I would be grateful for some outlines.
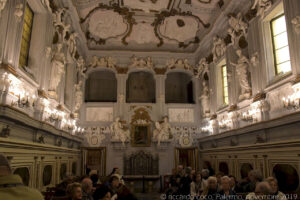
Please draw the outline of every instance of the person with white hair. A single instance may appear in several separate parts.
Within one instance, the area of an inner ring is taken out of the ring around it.
[[[279,191],[278,184],[278,182],[276,178],[272,177],[268,177],[268,178],[264,180],[269,183],[270,186],[272,191],[271,190],[273,197],[274,195],[273,199],[281,200],[285,200],[287,199],[285,195],[284,193],[283,195],[283,193]]]
[[[83,179],[81,183],[82,189],[82,200],[93,200],[93,195],[92,197],[93,189],[93,184],[92,180],[88,177],[87,177]]]
[[[207,180],[207,185],[208,183],[207,187],[203,193],[203,195],[205,195],[206,200],[213,199],[217,199],[218,190],[217,179],[216,177],[212,176],[210,176]]]
[[[1,199],[10,200],[42,200],[44,199],[41,193],[38,191],[34,189],[28,187],[23,184],[20,176],[12,174],[12,171],[8,161],[4,155],[0,154],[0,195]]]
[[[206,188],[208,184],[207,185],[207,180],[209,176],[210,171],[207,169],[202,169],[201,173],[203,185],[205,189]]]
[[[225,176],[221,177],[221,190],[219,192],[219,199],[225,200],[226,199],[237,199],[236,193],[231,189],[230,182],[231,181],[229,177],[228,176]]]
[[[244,192],[254,192],[257,183],[262,181],[263,179],[263,178],[262,174],[260,170],[251,170],[248,174],[249,183],[244,187]]]
[[[264,181],[265,182],[259,182],[257,183],[255,188],[255,192],[253,192],[249,193],[246,197],[246,200],[254,200],[261,199],[268,200],[271,194],[272,194],[272,190],[268,182]]]

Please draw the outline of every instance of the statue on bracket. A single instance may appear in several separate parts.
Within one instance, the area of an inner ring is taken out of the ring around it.
[[[64,53],[63,54],[62,49],[63,45],[59,43],[60,44],[57,44],[55,53],[53,55],[51,61],[51,74],[49,86],[49,93],[52,97],[56,98],[57,96],[56,91],[59,84],[62,78],[62,77],[65,73],[65,67],[66,61]]]
[[[130,134],[130,133],[129,129],[128,129],[123,126],[121,120],[120,122],[120,117],[117,117],[114,122],[110,125],[111,131],[113,135],[112,138],[112,140],[121,141],[124,146],[125,144],[125,142],[129,141],[131,139]]]
[[[171,130],[171,126],[169,122],[169,120],[167,116],[165,116],[162,123],[158,122],[155,122],[155,130],[153,132],[153,140],[157,140],[158,142],[158,146],[160,146],[160,143],[163,141],[167,141],[171,139],[172,137]]]
[[[83,100],[83,96],[82,87],[83,83],[81,79],[78,84],[75,85],[75,109],[74,107],[75,112],[78,112],[82,104]]]
[[[203,117],[208,117],[210,114],[210,93],[208,85],[209,85],[209,81],[207,80],[203,77],[202,84],[202,94],[199,98],[200,102],[201,100],[202,111]]]
[[[236,68],[235,72],[236,71],[237,76],[241,89],[241,93],[239,97],[239,100],[242,100],[250,97],[251,95],[251,87],[249,81],[248,73],[248,69],[250,65],[250,62],[248,58],[242,54],[242,52],[239,48],[236,52],[237,56],[238,54],[238,59],[237,63],[230,62],[232,63],[230,64]]]
[[[253,4],[251,9],[257,9],[257,13],[256,16],[261,16],[261,18],[264,18],[264,13],[269,10],[272,6],[272,0],[255,0]]]
[[[213,60],[215,64],[219,58],[225,55],[226,49],[226,45],[222,38],[221,38],[217,36],[213,37],[213,50],[212,48]]]

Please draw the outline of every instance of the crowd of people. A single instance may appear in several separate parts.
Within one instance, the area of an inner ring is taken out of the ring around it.
[[[108,176],[104,178],[103,182],[100,181],[99,176],[95,173],[91,172],[90,176],[84,176],[79,179],[70,177],[62,182],[61,184],[57,185],[56,189],[55,196],[68,196],[68,200],[137,200],[136,198],[130,191],[126,186],[119,172],[119,170],[116,166]]]
[[[188,199],[195,200],[199,199],[210,200],[217,200],[244,199],[249,200],[264,199],[269,200],[273,199],[280,200],[287,200],[286,196],[278,190],[278,183],[275,177],[270,177],[263,179],[262,173],[258,170],[253,170],[249,172],[247,177],[239,181],[235,177],[231,175],[227,176],[222,173],[218,173],[214,176],[208,169],[204,169],[198,172],[194,170],[190,167],[186,167],[185,170],[182,165],[179,165],[176,170],[175,168],[170,179],[169,187],[166,192],[166,199],[170,200],[173,199]]]
[[[278,183],[275,177],[269,177],[264,180],[260,170],[253,170],[249,172],[247,177],[239,181],[233,176],[220,173],[213,175],[213,172],[207,169],[198,172],[189,167],[184,168],[180,164],[172,173],[166,193],[162,200],[180,199],[191,200],[196,200],[200,199],[207,200],[231,200],[239,199],[254,200],[258,199],[273,200],[284,200],[288,199],[283,193],[278,190]],[[55,192],[54,197],[66,200],[138,200],[125,185],[118,168],[114,168],[112,172],[100,182],[97,173],[89,173],[89,176],[77,177],[69,177],[55,187]],[[5,156],[0,154],[0,195],[1,199],[10,200],[43,200],[45,197],[37,190],[24,186],[20,177],[13,174],[8,161]],[[56,199],[52,197],[49,199]]]

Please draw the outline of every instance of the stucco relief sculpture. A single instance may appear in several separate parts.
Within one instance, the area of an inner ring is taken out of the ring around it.
[[[52,8],[51,8],[49,0],[42,0],[43,5],[45,6],[50,13],[52,13]]]
[[[132,64],[130,66],[129,64],[129,69],[141,68],[154,69],[154,67],[151,57],[147,57],[147,59],[140,58],[139,60],[136,56],[133,56],[131,59]]]
[[[0,0],[0,18],[1,16],[2,9],[3,11],[6,5],[7,1],[7,0]]]
[[[71,33],[69,37],[69,40],[67,41],[69,52],[73,59],[74,58],[75,60],[75,57],[77,49],[76,42],[77,44],[76,39],[77,37],[78,39],[78,33],[74,32],[75,33]]]
[[[291,22],[293,25],[295,33],[300,34],[300,16],[295,16],[297,17],[293,18]]]
[[[55,30],[58,36],[58,42],[62,43],[63,42],[69,42],[67,41],[66,40],[66,34],[70,32],[71,26],[70,24],[65,24],[64,21],[64,17],[66,14],[66,9],[64,8],[60,8],[62,9],[58,9],[55,13],[52,14],[53,23],[55,28]]]
[[[126,33],[128,28],[128,24],[125,23],[123,18],[119,13],[115,12],[112,10],[100,10],[95,12],[94,12],[90,18],[89,19],[88,25],[88,29],[92,36],[97,39],[101,38],[102,39],[107,39],[117,37],[122,35]]]
[[[49,93],[52,97],[56,97],[57,96],[56,93],[57,88],[62,78],[62,77],[65,73],[65,67],[66,61],[64,53],[62,51],[62,44],[58,44],[56,50],[53,55],[51,61],[51,75],[49,87]]]
[[[83,82],[81,81],[83,80],[79,81],[79,83],[75,85],[75,106],[74,108],[75,112],[78,112],[83,102],[83,95],[82,88]]]
[[[180,59],[176,60],[173,58],[167,60],[166,65],[169,70],[172,69],[177,69],[192,70],[193,68],[189,63],[188,59]]]
[[[168,141],[170,139],[171,135],[171,126],[169,122],[168,117],[164,117],[162,123],[158,122],[155,122],[155,130],[153,132],[153,140],[159,141],[158,142],[158,146],[160,146],[160,143],[164,141]]]
[[[23,14],[24,14],[23,10],[23,6],[25,6],[21,3],[16,5],[14,14],[16,18],[16,20],[19,24],[21,22]]]
[[[97,68],[95,67],[109,68],[114,69],[116,66],[117,61],[114,58],[110,57],[106,57],[98,58],[97,56],[93,56],[91,61],[89,65],[88,64],[88,68]]]
[[[121,141],[124,146],[125,144],[125,142],[129,141],[131,139],[130,135],[130,131],[123,126],[120,120],[120,117],[117,117],[114,122],[110,126],[112,134],[112,140]]]
[[[262,16],[260,17],[264,18],[264,13],[270,9],[272,5],[272,0],[255,0],[253,4],[251,9],[257,9],[257,16]]]
[[[76,60],[77,70],[81,76],[85,78],[86,77],[85,72],[86,72],[85,61],[82,56],[78,56],[80,57]]]
[[[199,28],[199,24],[196,18],[188,16],[172,16],[165,18],[164,22],[160,25],[159,30],[160,34],[164,37],[171,40],[175,40],[179,42],[185,42],[187,41],[195,38],[198,30]]]
[[[250,62],[248,58],[242,54],[242,52],[239,48],[236,52],[237,56],[238,54],[238,59],[237,63],[230,62],[232,63],[230,64],[235,67],[236,74],[241,88],[241,93],[239,97],[240,100],[247,98],[249,98],[251,95],[251,87],[249,81],[248,72],[249,74],[248,69],[250,65]]]
[[[241,36],[245,36],[246,38],[247,33],[248,25],[247,23],[243,21],[242,14],[240,13],[239,12],[235,18],[232,14],[229,18],[228,22],[230,27],[227,32],[231,37],[231,44],[234,45],[237,43]]]
[[[197,72],[197,77],[199,78],[205,74],[205,73],[209,73],[209,69],[208,68],[209,66],[207,61],[206,58],[201,58],[203,59],[200,59],[198,67],[196,68]]]
[[[259,56],[257,51],[256,53],[254,53],[251,57],[250,61],[252,66],[254,67],[258,67],[259,65]]]
[[[226,45],[223,39],[217,36],[213,37],[213,50],[212,48],[213,60],[214,62],[218,62],[216,61],[221,57],[225,55],[226,49]]]

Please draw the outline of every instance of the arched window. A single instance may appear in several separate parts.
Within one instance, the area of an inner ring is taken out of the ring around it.
[[[85,90],[85,102],[116,102],[117,100],[117,81],[114,73],[109,71],[98,71],[91,73],[86,81]]]
[[[174,72],[168,74],[166,79],[165,86],[165,97],[166,103],[183,103],[190,104],[194,103],[193,92],[193,84],[192,77],[189,75],[185,73],[181,72]]]
[[[273,171],[273,175],[278,181],[279,190],[287,194],[292,193],[298,188],[299,184],[299,176],[296,169],[292,166],[287,164],[278,164],[274,166]]]
[[[47,186],[47,185],[51,184],[52,176],[52,167],[51,165],[47,165],[44,167],[43,174],[43,186]]]
[[[253,168],[251,164],[247,163],[243,163],[240,170],[241,177],[242,179],[248,177],[248,173],[252,170],[253,170]]]
[[[220,163],[219,164],[219,171],[223,173],[225,174],[223,175],[228,175],[229,174],[229,170],[228,166],[226,162],[222,162]]]
[[[130,73],[127,81],[126,90],[126,101],[129,103],[155,103],[155,82],[154,78],[152,74],[148,72],[143,72],[139,71],[141,72],[136,72]]]
[[[19,175],[21,177],[23,184],[27,186],[29,185],[30,177],[29,169],[26,167],[20,167],[22,168],[17,168],[14,172],[14,174]]]

